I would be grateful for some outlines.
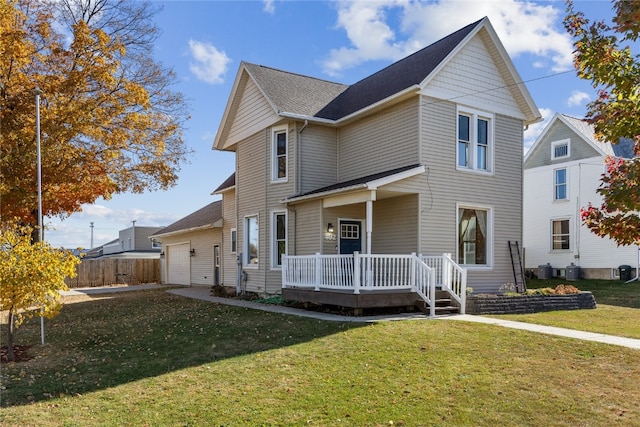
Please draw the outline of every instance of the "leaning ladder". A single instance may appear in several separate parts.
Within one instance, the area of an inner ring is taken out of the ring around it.
[[[526,291],[526,281],[525,279],[520,248],[518,241],[508,241],[508,243],[511,260],[515,283],[516,291],[521,293]]]

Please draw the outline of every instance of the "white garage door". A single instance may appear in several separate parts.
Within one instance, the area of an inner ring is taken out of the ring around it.
[[[185,244],[173,245],[167,247],[168,277],[168,283],[178,285],[190,285],[190,244],[186,242]]]

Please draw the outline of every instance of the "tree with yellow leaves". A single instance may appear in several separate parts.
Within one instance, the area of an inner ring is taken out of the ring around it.
[[[35,316],[53,317],[58,313],[61,306],[61,296],[59,291],[68,289],[64,281],[65,277],[76,277],[76,267],[81,261],[69,251],[55,249],[45,242],[31,243],[32,228],[25,226],[9,226],[7,222],[0,230],[0,310],[9,312],[7,345],[9,361],[15,359],[13,348],[15,331],[25,319]]]
[[[152,59],[151,51],[158,32],[151,19],[156,11],[151,3],[125,0],[0,0],[0,215],[5,218],[19,217],[24,223],[37,224],[36,136],[35,131],[35,87],[42,89],[40,116],[41,120],[42,194],[43,215],[65,217],[80,210],[82,204],[94,202],[99,196],[108,199],[115,193],[167,189],[176,183],[180,167],[189,151],[182,138],[182,129],[187,118],[186,105],[181,94],[171,90],[176,75]]]

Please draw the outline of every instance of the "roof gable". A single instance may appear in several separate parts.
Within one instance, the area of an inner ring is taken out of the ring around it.
[[[414,53],[392,64],[372,75],[352,85],[346,90],[315,114],[315,116],[335,120],[342,118],[371,105],[414,86],[420,85],[423,81],[468,35],[481,21],[477,21]]]
[[[241,109],[240,102],[250,85],[249,80],[255,85],[268,104],[272,116],[267,120],[262,116],[261,125],[271,126],[280,118],[289,117],[312,120],[329,124],[336,124],[349,119],[378,105],[386,104],[402,95],[417,94],[478,34],[490,52],[490,56],[502,78],[501,88],[507,88],[516,103],[519,116],[527,124],[539,121],[542,117],[488,19],[485,17],[392,64],[372,75],[350,86],[248,63],[241,63],[223,118],[214,142],[214,148],[225,149],[235,144],[239,139],[230,137],[229,129]],[[251,120],[249,126],[252,131],[259,126]]]
[[[332,82],[259,65],[244,63],[246,69],[278,113],[284,112],[307,116],[311,116],[349,87],[346,85]]]
[[[561,161],[563,162],[598,156],[603,157],[609,155],[614,155],[614,151],[610,142],[602,142],[596,139],[593,126],[583,119],[576,118],[562,114],[556,113],[548,123],[524,157],[524,166],[526,169],[550,164],[560,162],[560,160],[551,161],[551,144],[555,141],[570,139],[570,157]]]

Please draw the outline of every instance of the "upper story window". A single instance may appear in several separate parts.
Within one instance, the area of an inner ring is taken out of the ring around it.
[[[565,140],[553,141],[551,144],[551,159],[554,160],[559,159],[568,158],[570,154],[570,139],[563,139]]]
[[[567,200],[567,171],[566,167],[561,169],[556,169],[554,172],[554,200]]]
[[[272,181],[287,181],[288,157],[288,126],[280,126],[272,128]]]
[[[459,109],[458,113],[457,146],[457,165],[458,169],[467,169],[488,172],[492,171],[494,145],[493,142],[493,115],[485,112]]]

